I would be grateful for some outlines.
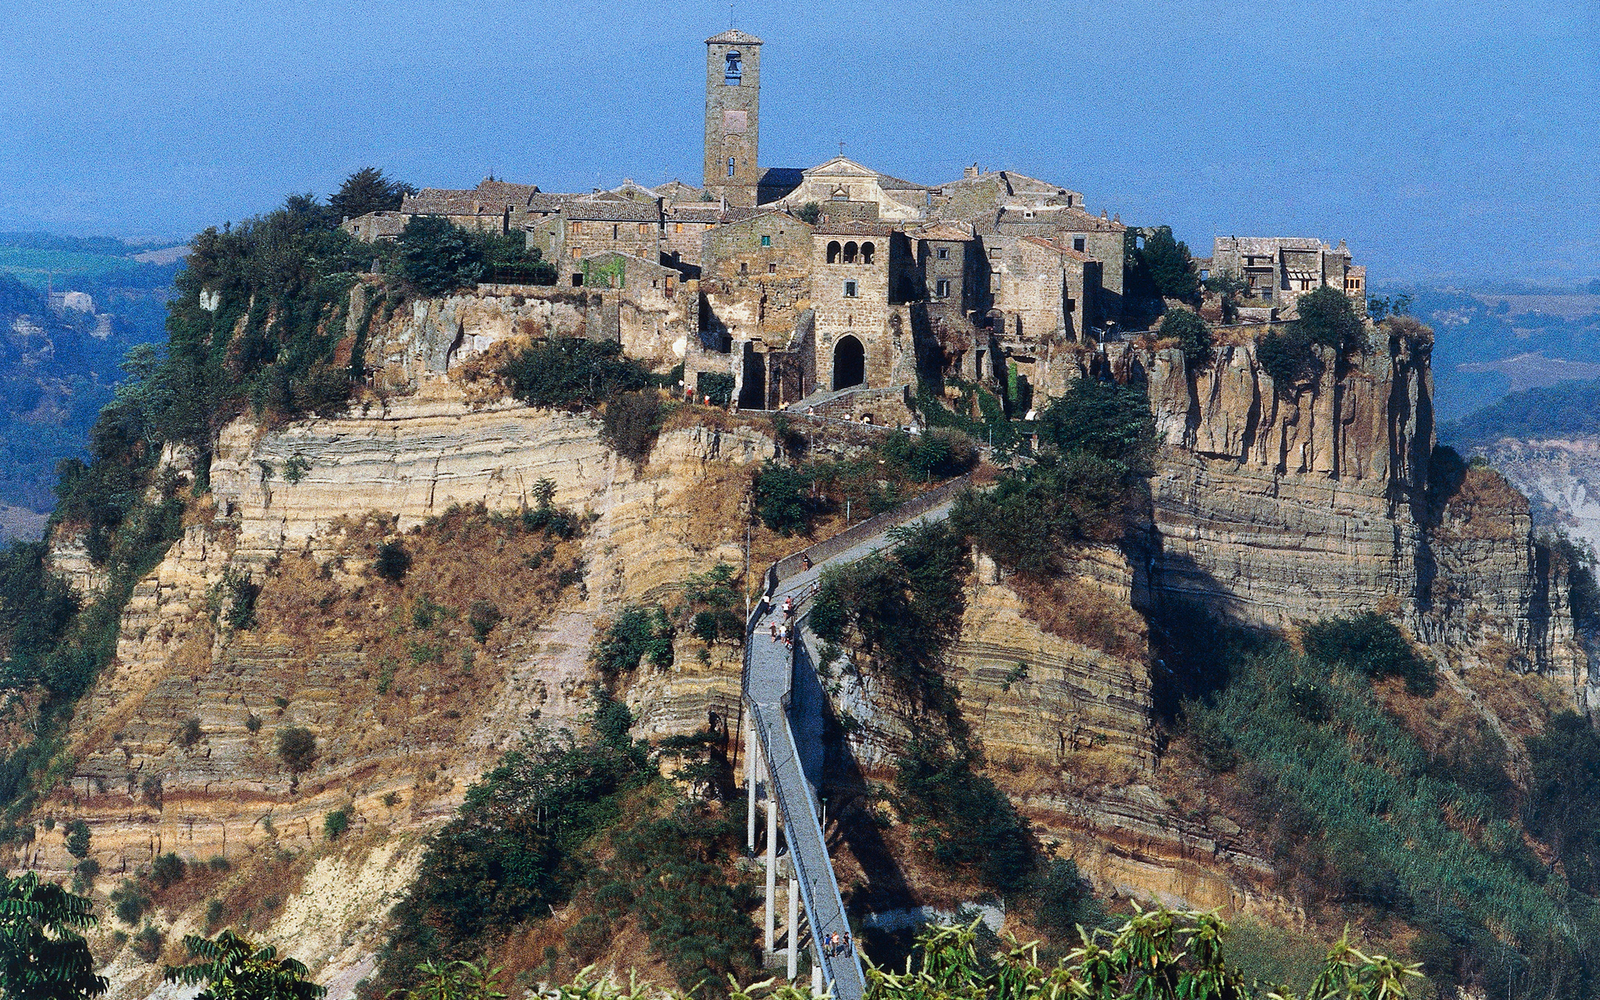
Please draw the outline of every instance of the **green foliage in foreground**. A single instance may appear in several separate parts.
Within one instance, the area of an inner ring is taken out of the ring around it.
[[[1312,980],[1300,987],[1248,981],[1229,961],[1227,945],[1231,929],[1214,914],[1159,910],[1139,911],[1117,928],[1085,933],[1078,946],[1054,966],[1040,964],[1037,943],[1021,943],[1009,937],[993,955],[982,945],[977,921],[966,927],[930,927],[919,934],[914,955],[903,972],[869,966],[866,1000],[1405,1000],[1419,975],[1417,969],[1382,955],[1368,955],[1351,944],[1347,935],[1332,947]],[[559,1000],[642,1000],[659,997],[682,1000],[688,996],[633,979],[625,985],[612,977],[596,978],[592,966],[553,992]],[[812,1000],[811,990],[772,978],[745,986],[730,977],[728,1000]]]
[[[1477,985],[1493,996],[1596,997],[1599,984],[1584,945],[1600,931],[1597,907],[1531,851],[1516,820],[1514,792],[1504,771],[1505,748],[1486,726],[1460,734],[1430,753],[1376,699],[1366,671],[1337,660],[1334,666],[1296,654],[1280,644],[1232,654],[1232,675],[1226,688],[1207,702],[1186,702],[1186,742],[1198,760],[1215,773],[1230,772],[1219,786],[1236,799],[1233,811],[1266,844],[1289,889],[1309,911],[1347,904],[1381,917],[1396,916],[1422,929],[1413,948],[1436,983]],[[1573,754],[1568,743],[1549,751],[1537,744],[1545,789],[1585,781],[1584,763],[1574,771],[1554,757]],[[1572,827],[1557,814],[1538,813],[1561,830]],[[1589,857],[1579,844],[1573,860]],[[1535,821],[1534,832],[1554,833]],[[1600,767],[1600,747],[1591,756]]]
[[[14,879],[3,876],[4,885],[0,892],[0,994],[10,1000],[68,1000],[97,996],[107,991],[108,981],[94,972],[94,959],[79,931],[97,924],[90,900],[70,893],[57,884],[40,881],[36,873],[30,872]]]
[[[214,940],[192,935],[184,937],[184,943],[193,961],[188,965],[164,968],[164,980],[190,986],[205,984],[206,988],[198,994],[197,1000],[320,1000],[326,993],[326,988],[309,981],[307,967],[293,958],[278,959],[275,947],[260,947],[226,929]]]

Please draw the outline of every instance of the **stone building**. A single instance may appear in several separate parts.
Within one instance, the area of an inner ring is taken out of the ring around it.
[[[840,154],[820,165],[802,170],[800,184],[777,203],[793,211],[809,203],[816,203],[823,213],[834,219],[876,219],[898,222],[918,222],[926,216],[931,190],[925,186],[880,173]]]
[[[761,177],[758,158],[759,140],[760,39],[734,28],[706,40],[706,99],[704,165],[705,190],[730,205],[754,208]]]
[[[1344,241],[1335,248],[1314,238],[1258,237],[1219,236],[1215,238],[1209,269],[1212,274],[1235,274],[1245,281],[1249,297],[1243,305],[1269,311],[1271,319],[1293,319],[1296,314],[1295,305],[1300,295],[1322,287],[1336,288],[1351,297],[1358,315],[1365,315],[1365,269],[1352,267],[1350,253]]]
[[[979,225],[980,232],[1005,237],[1035,236],[1088,256],[1102,265],[1102,277],[1096,312],[1088,316],[1088,322],[1093,325],[1122,319],[1126,278],[1126,262],[1132,250],[1136,235],[1117,219],[1093,215],[1075,206],[1041,205],[1003,205],[994,213],[992,225]]]
[[[906,235],[885,222],[844,221],[820,223],[812,233],[812,305],[814,316],[817,390],[837,390],[859,385],[868,388],[913,384],[916,374],[916,355],[909,300],[916,295],[914,261]]]
[[[575,287],[583,284],[581,262],[586,255],[607,251],[619,252],[654,261],[659,261],[662,232],[662,211],[659,201],[641,201],[628,198],[581,198],[568,202],[561,210],[561,242],[553,259]]]
[[[537,186],[507,183],[488,177],[475,188],[467,190],[435,189],[429,188],[404,197],[399,212],[408,219],[418,215],[444,217],[461,228],[507,233],[521,228],[524,214],[533,198],[540,193]]]

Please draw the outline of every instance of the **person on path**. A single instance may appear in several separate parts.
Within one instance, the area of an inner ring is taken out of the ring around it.
[[[772,642],[775,643],[779,640],[779,627],[776,621],[774,621],[769,624],[770,633]]]

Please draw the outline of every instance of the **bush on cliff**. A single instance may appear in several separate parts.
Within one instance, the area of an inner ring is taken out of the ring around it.
[[[1418,653],[1395,624],[1376,612],[1365,612],[1353,616],[1327,618],[1301,626],[1303,641],[1308,655],[1329,665],[1339,665],[1374,678],[1394,676],[1403,679],[1409,694],[1431,697],[1437,688],[1437,678],[1431,664]]]
[[[1366,337],[1365,325],[1346,295],[1336,288],[1324,286],[1300,296],[1296,303],[1298,318],[1293,325],[1294,329],[1313,343],[1334,349],[1342,353],[1359,350],[1365,345]]]
[[[594,407],[623,393],[638,392],[651,384],[651,374],[639,363],[623,356],[620,343],[591,341],[579,338],[555,338],[525,348],[508,359],[500,370],[515,397],[532,406],[552,408]]]
[[[475,284],[483,274],[484,264],[480,249],[467,232],[443,217],[417,215],[408,220],[400,236],[400,277],[426,296],[439,296]]]
[[[1176,340],[1190,368],[1202,365],[1211,357],[1211,335],[1206,323],[1197,313],[1189,309],[1175,308],[1164,313],[1158,332],[1158,338]]]
[[[1296,327],[1282,332],[1274,331],[1262,337],[1256,344],[1256,360],[1273,381],[1276,394],[1283,399],[1292,398],[1295,384],[1315,373],[1317,366],[1317,358],[1311,338]]]

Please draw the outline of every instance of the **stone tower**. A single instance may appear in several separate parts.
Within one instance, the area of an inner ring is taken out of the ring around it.
[[[707,74],[704,188],[714,197],[724,196],[730,206],[755,207],[760,173],[758,162],[758,133],[761,39],[732,28],[707,40]]]

